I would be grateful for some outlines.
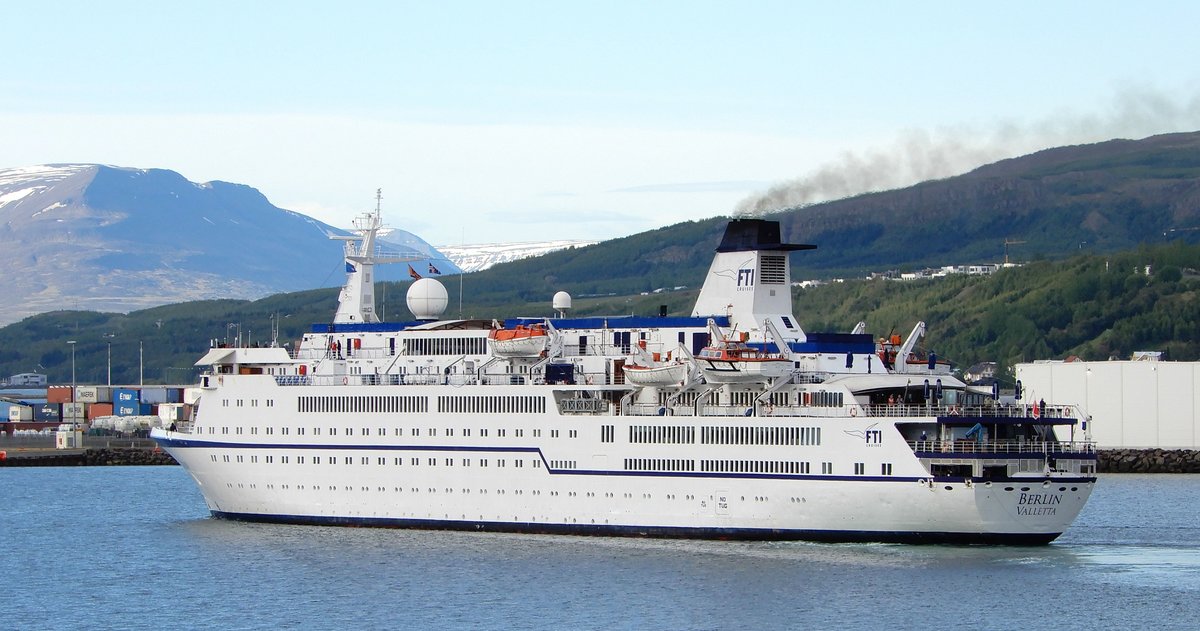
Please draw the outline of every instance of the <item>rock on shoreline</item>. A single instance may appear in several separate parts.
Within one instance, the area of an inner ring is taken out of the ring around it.
[[[0,466],[18,467],[59,466],[129,466],[152,465],[177,465],[176,461],[166,451],[135,448],[104,448],[70,452],[45,451],[35,454],[15,454],[10,451],[5,461],[0,461]]]
[[[1098,471],[1108,473],[1200,473],[1200,451],[1188,449],[1175,450],[1163,449],[1118,449],[1116,450],[1098,450]]]

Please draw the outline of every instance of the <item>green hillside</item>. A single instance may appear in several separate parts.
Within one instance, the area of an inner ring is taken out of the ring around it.
[[[1003,262],[1008,240],[1013,260],[1059,260],[1082,252],[1107,253],[1171,241],[1200,242],[1200,132],[1050,149],[982,167],[964,175],[775,213],[767,217],[779,221],[786,242],[818,244],[817,250],[793,254],[794,279],[866,275],[874,271]],[[479,273],[481,286],[474,299],[487,305],[507,301],[515,294],[528,301],[568,285],[576,293],[633,293],[682,285],[695,286],[703,276],[723,231],[725,217],[687,222],[644,233],[496,267]]]

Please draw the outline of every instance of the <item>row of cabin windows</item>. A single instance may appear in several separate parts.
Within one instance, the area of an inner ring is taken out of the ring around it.
[[[700,460],[699,472],[810,474],[810,463],[793,461],[704,460]],[[623,467],[628,471],[696,471],[695,460],[686,459],[625,458]],[[423,459],[426,466],[455,466],[456,459],[452,457],[408,457],[411,466],[421,466]],[[387,465],[389,460],[396,466],[404,465],[405,457],[357,456],[357,465]],[[298,456],[280,455],[277,460],[281,464],[306,464],[306,457],[311,464],[318,465],[324,463],[321,456]],[[211,462],[242,462],[259,463],[258,455],[223,455],[219,461],[217,454],[211,454]],[[577,469],[577,460],[551,460],[548,465],[552,469]],[[886,476],[892,475],[893,467],[892,463],[881,463],[880,474]],[[821,470],[823,475],[831,475],[833,471],[832,463],[823,461]],[[865,463],[854,463],[854,475],[865,475]],[[356,456],[341,456],[341,463],[345,465],[356,465]],[[338,464],[339,456],[326,456],[324,462],[328,464]],[[486,467],[491,466],[491,459],[479,458],[477,466]],[[495,467],[507,467],[508,459],[495,459]],[[460,458],[461,467],[472,466],[472,458]],[[275,464],[275,455],[265,455],[264,463]],[[523,468],[525,460],[513,459],[513,467]],[[531,467],[541,468],[541,460],[530,459]]]
[[[422,355],[487,355],[486,337],[476,337],[413,339],[405,340],[404,354],[409,356]]]
[[[615,426],[611,425],[601,425],[601,443],[611,443],[615,441]]]
[[[821,427],[774,427],[764,426],[742,427],[723,427],[703,426],[701,430],[701,444],[770,445],[821,445]]]
[[[629,443],[636,443],[692,444],[695,440],[695,428],[691,426],[657,426],[633,425],[629,428]]]
[[[802,393],[802,400],[804,405],[809,405],[819,407],[843,407],[844,397],[844,393],[837,391],[820,391]]]
[[[881,463],[880,474],[886,476],[892,475],[893,467],[892,463]],[[866,475],[866,467],[865,463],[854,463],[854,475]]]
[[[612,334],[612,347],[625,354],[629,354],[632,348],[633,338],[632,331],[617,331]],[[710,335],[705,331],[704,333],[692,333],[691,350],[694,355],[710,343]],[[588,355],[589,339],[588,335],[579,335],[577,339],[577,354],[583,356]],[[678,346],[685,346],[687,341],[687,332],[679,331],[677,335]],[[649,333],[642,331],[638,333],[638,341],[645,341],[649,339]],[[605,352],[602,349],[599,353]]]
[[[333,492],[341,490],[348,492],[360,491],[365,492],[387,492],[388,488],[383,486],[369,487],[344,485],[341,489],[336,485],[330,485],[324,489]],[[546,492],[551,496],[599,498],[599,492],[578,492],[574,491],[562,492],[554,490]],[[690,494],[680,495],[668,493],[658,496],[667,500],[681,499],[689,502],[696,500],[697,496]],[[455,493],[455,489],[450,487],[441,488],[426,487],[425,492],[435,494],[442,492],[449,494]],[[769,496],[753,496],[753,502],[770,502]],[[650,493],[641,493],[640,500],[654,499],[654,495]],[[627,492],[622,494],[624,499],[634,499],[636,494]],[[290,484],[282,484],[277,486],[281,491],[293,488]],[[523,495],[527,490],[515,489],[510,492],[515,495]],[[614,498],[618,495],[613,492],[603,492],[605,498]],[[394,486],[391,490],[398,493],[406,491],[404,487]],[[419,493],[423,490],[418,487],[409,487],[410,493]],[[804,498],[790,497],[791,503],[804,502]],[[543,491],[535,489],[528,491],[531,495],[541,495]],[[482,488],[475,492],[486,496],[490,490]],[[499,495],[505,495],[508,491],[497,488],[494,492]],[[303,484],[296,484],[294,488],[301,491],[307,489]],[[320,485],[313,485],[310,490],[319,491],[324,490]],[[276,484],[265,484],[266,489],[273,490],[277,488]],[[460,492],[464,494],[472,493],[471,488],[462,488]],[[258,486],[253,483],[244,485],[255,490]],[[739,501],[746,502],[746,496],[739,496]],[[233,488],[233,483],[227,483],[228,488]],[[238,488],[243,488],[243,483],[238,483]]]
[[[236,399],[234,402],[235,407],[246,407],[246,400],[242,399]],[[274,399],[268,399],[263,401],[264,407],[274,407]],[[249,407],[258,407],[260,402],[256,399],[249,400]],[[230,407],[231,399],[222,399],[222,407]]]
[[[303,396],[297,399],[298,412],[315,413],[424,413],[428,411],[428,398],[419,396]],[[437,411],[441,413],[517,413],[544,414],[546,410],[545,397],[529,396],[440,396],[437,402]],[[273,400],[266,404],[273,407]],[[243,403],[238,399],[239,408]]]
[[[791,406],[842,407],[845,397],[843,392],[822,390],[811,392],[782,392],[772,393],[762,404],[766,406]],[[754,391],[739,391],[728,393],[723,403],[721,392],[713,392],[703,395],[702,403],[710,405],[725,405],[747,407],[753,407],[758,404],[761,393]],[[695,405],[701,397],[700,393],[688,392],[673,395],[667,392],[659,392],[659,403],[665,405],[669,399],[676,398],[679,405]]]
[[[701,472],[761,473],[806,474],[810,473],[810,462],[785,461],[757,461],[735,460],[701,460]]]
[[[302,396],[297,398],[298,412],[335,413],[424,413],[428,411],[428,397],[418,396]]]
[[[628,458],[624,460],[624,466],[625,470],[634,471],[695,471],[695,461],[690,459],[668,459],[646,458]]]
[[[355,436],[355,428],[343,427],[340,435]],[[439,428],[427,428],[425,436],[438,437]],[[378,436],[388,436],[387,428],[374,428],[374,434]],[[392,436],[405,436],[404,428],[398,427],[392,429]],[[508,437],[508,429],[495,429],[496,436],[502,438]],[[456,430],[452,428],[443,428],[443,432],[445,437],[454,437]],[[410,435],[414,437],[422,436],[422,428],[410,428]],[[339,427],[329,427],[326,435],[333,436],[339,435]],[[362,427],[358,433],[362,436],[372,435],[372,428]],[[525,429],[513,429],[513,437],[524,438]],[[550,429],[549,438],[560,438],[560,429]],[[479,437],[488,438],[490,431],[487,427],[479,430]],[[322,427],[311,427],[311,433],[315,436],[322,435]],[[462,437],[471,437],[473,431],[469,428],[462,428]],[[542,436],[542,429],[531,429],[532,437],[538,438]],[[281,427],[278,432],[282,435],[289,435],[293,428]],[[567,433],[568,438],[578,438],[578,430],[570,429]],[[265,435],[274,435],[276,427],[263,428]],[[305,435],[306,428],[298,426],[295,430],[295,435]],[[219,433],[227,436],[230,432],[229,426],[222,426]],[[207,426],[207,434],[216,434],[217,426]],[[258,435],[259,427],[249,427],[250,435]],[[236,427],[235,435],[242,435],[243,427]],[[203,433],[205,428],[200,426],[196,433]]]
[[[541,414],[545,413],[546,407],[545,397],[535,396],[439,396],[437,402],[437,411],[443,413],[520,413]]]
[[[269,464],[309,464],[318,465],[322,464],[365,465],[384,465],[403,466],[407,458],[409,466],[455,466],[456,459],[462,467],[472,466],[473,458],[431,457],[422,457],[344,456],[263,455],[262,462]],[[231,462],[256,464],[260,462],[260,455],[222,455],[220,459],[213,453],[210,457],[212,462]],[[507,467],[510,460],[479,458],[477,466],[484,467],[494,466],[499,467]],[[575,468],[575,461],[552,461],[560,463],[561,468]],[[518,468],[523,468],[526,461],[519,459],[512,459],[512,466]],[[541,468],[541,460],[532,458],[529,462],[532,468]]]

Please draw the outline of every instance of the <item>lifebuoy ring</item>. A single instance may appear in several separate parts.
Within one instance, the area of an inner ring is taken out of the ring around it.
[[[853,407],[850,410],[850,414],[853,418],[857,416],[857,408]]]

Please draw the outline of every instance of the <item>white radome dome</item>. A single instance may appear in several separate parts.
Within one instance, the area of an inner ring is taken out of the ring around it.
[[[448,305],[448,294],[446,288],[438,280],[431,278],[421,278],[412,283],[406,294],[406,302],[409,309],[418,320],[435,320],[444,313]]]
[[[553,296],[552,303],[552,309],[559,311],[564,311],[572,308],[572,299],[569,293],[565,291],[559,291]]]

